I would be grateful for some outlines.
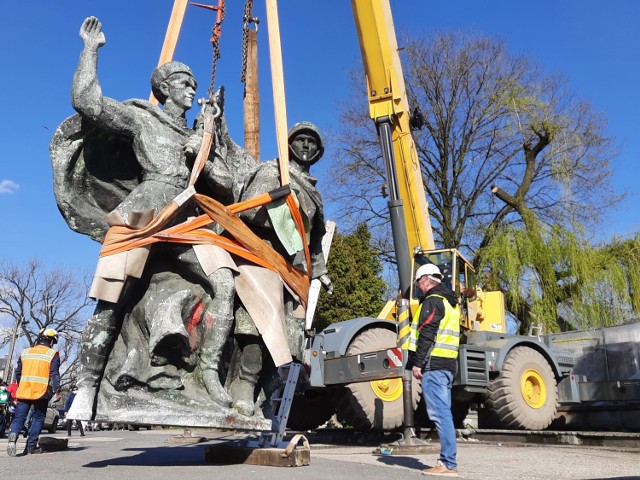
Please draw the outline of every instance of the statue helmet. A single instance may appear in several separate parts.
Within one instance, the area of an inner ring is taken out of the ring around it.
[[[172,75],[179,73],[183,73],[188,75],[195,79],[194,75],[190,67],[181,62],[175,61],[170,61],[154,69],[150,81],[153,93],[160,103],[164,103],[165,99],[164,96],[160,90],[160,85]]]
[[[302,165],[303,163],[305,167],[315,164],[323,155],[324,151],[324,147],[320,133],[317,127],[313,124],[307,121],[301,121],[292,126],[288,133],[289,146],[293,138],[300,133],[304,133],[312,136],[316,139],[317,149],[316,154],[306,161],[294,157],[290,149],[290,154],[293,160]]]

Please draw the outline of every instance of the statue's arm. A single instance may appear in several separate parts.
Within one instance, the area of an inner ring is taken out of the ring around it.
[[[229,204],[235,201],[233,194],[233,188],[235,180],[235,176],[227,162],[226,156],[227,150],[221,143],[221,134],[216,128],[214,131],[213,142],[208,158],[201,173],[201,177],[206,183],[208,188],[216,199],[222,203]],[[194,160],[201,146],[204,127],[201,114],[199,114],[195,124],[195,132],[187,141],[184,146],[185,154]]]
[[[72,105],[77,112],[99,125],[118,131],[131,129],[135,123],[135,119],[126,106],[112,99],[103,96],[97,73],[98,49],[104,45],[106,41],[101,24],[96,17],[88,17],[83,23],[80,30],[80,36],[85,44],[80,56],[78,66],[74,75],[72,87]]]
[[[215,198],[225,204],[234,202],[233,191],[234,176],[224,158],[218,155],[218,152],[214,150],[210,155],[203,169],[202,176],[205,180],[209,188],[213,193]]]
[[[101,24],[96,17],[89,17],[83,21],[80,31],[80,36],[84,43],[84,47],[80,55],[78,66],[74,75],[72,87],[72,105],[79,113],[92,119],[97,119],[103,110],[103,99],[101,87],[98,80],[97,71],[97,65],[98,49],[104,45],[106,40],[101,28]]]

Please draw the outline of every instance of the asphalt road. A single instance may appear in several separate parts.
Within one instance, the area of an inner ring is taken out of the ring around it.
[[[311,444],[311,465],[303,467],[271,467],[248,465],[211,465],[204,461],[204,448],[218,441],[235,440],[245,437],[222,432],[198,432],[209,439],[207,443],[187,444],[169,443],[181,434],[180,430],[151,430],[134,432],[125,431],[87,432],[86,437],[79,437],[76,431],[70,439],[68,448],[63,451],[11,458],[6,455],[6,440],[0,440],[0,478],[10,478],[18,480],[61,478],[68,480],[126,480],[203,480],[207,479],[256,480],[343,480],[409,479],[428,478],[421,475],[421,470],[437,460],[438,442],[427,446],[422,454],[409,454],[375,455],[373,446],[356,446]],[[502,480],[525,479],[531,480],[640,479],[640,449],[570,446],[491,444],[459,440],[458,455],[461,478]],[[18,448],[21,452],[25,442],[20,438]],[[67,438],[65,432],[52,437]]]

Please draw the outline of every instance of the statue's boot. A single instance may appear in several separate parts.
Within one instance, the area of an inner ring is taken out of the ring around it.
[[[263,360],[261,345],[255,341],[244,346],[241,353],[239,369],[237,378],[233,380],[230,390],[233,401],[233,408],[243,415],[248,416],[253,416],[255,412],[255,399],[256,387],[261,373]]]
[[[67,418],[77,420],[83,420],[90,421],[94,419],[95,412],[97,391],[102,377],[102,372],[92,368],[81,368],[78,377],[77,384],[78,390],[71,406],[67,414]]]
[[[113,304],[100,301],[97,306],[93,316],[89,320],[83,334],[79,355],[80,361],[80,367],[76,384],[78,391],[67,416],[70,419],[74,419],[90,421],[94,419],[96,403],[96,395],[105,370],[108,358],[117,337],[117,318]]]
[[[233,323],[233,316],[215,316],[213,325],[205,330],[203,341],[201,347],[200,365],[202,370],[202,378],[207,391],[213,400],[223,406],[228,407],[232,406],[232,399],[220,381],[219,370],[220,361],[223,349],[232,327]]]

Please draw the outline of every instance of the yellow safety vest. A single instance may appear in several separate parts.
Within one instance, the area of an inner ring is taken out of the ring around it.
[[[437,297],[443,300],[445,312],[443,317],[440,322],[436,336],[435,343],[430,353],[431,356],[447,358],[457,358],[458,354],[460,335],[460,306],[452,307],[448,300],[444,297],[436,294],[426,296],[425,300],[430,297]],[[418,340],[420,333],[419,326],[420,315],[424,300],[419,306],[413,317],[408,342],[408,350],[416,352],[417,348]]]
[[[57,351],[44,345],[39,345],[24,350],[21,355],[22,368],[20,382],[16,394],[16,398],[24,400],[36,400],[41,398],[45,395],[49,383],[50,365]]]

